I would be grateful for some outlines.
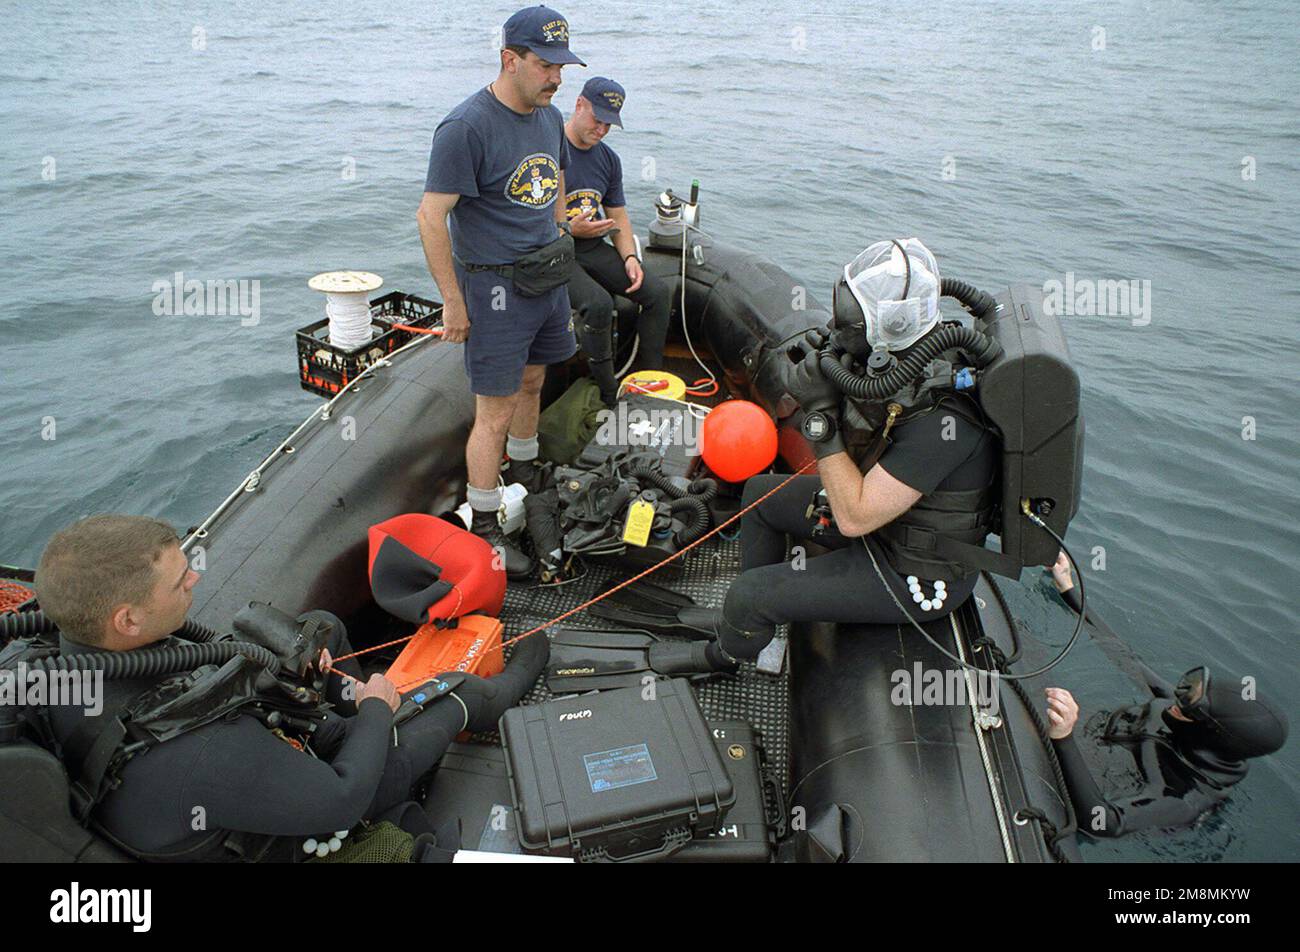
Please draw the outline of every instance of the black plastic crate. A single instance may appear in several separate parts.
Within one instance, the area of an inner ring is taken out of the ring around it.
[[[328,339],[328,319],[322,319],[298,330],[296,336],[300,384],[305,390],[331,398],[371,365],[409,342],[415,336],[412,332],[392,327],[397,324],[426,328],[431,328],[441,325],[442,304],[399,291],[392,291],[370,302],[373,336],[367,344],[348,350],[332,345]]]

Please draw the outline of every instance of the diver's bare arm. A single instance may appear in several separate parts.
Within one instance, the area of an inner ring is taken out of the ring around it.
[[[864,477],[847,453],[837,453],[819,460],[818,467],[838,531],[847,538],[866,535],[891,522],[914,505],[922,497],[921,493],[895,478],[877,464]]]

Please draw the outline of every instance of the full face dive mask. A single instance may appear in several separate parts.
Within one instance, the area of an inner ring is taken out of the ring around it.
[[[870,350],[901,351],[912,345],[932,329],[940,318],[939,301],[941,280],[935,258],[917,238],[876,242],[846,266],[833,291],[833,310],[835,327],[840,330],[856,325],[861,326]]]

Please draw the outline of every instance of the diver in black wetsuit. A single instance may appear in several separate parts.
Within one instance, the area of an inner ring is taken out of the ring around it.
[[[406,828],[413,785],[432,768],[459,731],[492,729],[498,718],[535,681],[545,661],[545,639],[538,639],[537,657],[488,681],[472,676],[395,727],[393,718],[401,699],[393,683],[377,673],[361,684],[362,671],[354,660],[332,665],[358,681],[329,677],[325,696],[332,706],[309,735],[276,728],[245,712],[198,726],[148,748],[121,767],[117,784],[98,802],[91,816],[100,833],[136,858],[163,861],[232,859],[248,842],[229,833],[263,837],[264,859],[302,859],[304,838],[328,840],[332,834],[351,829],[363,820],[391,819]],[[43,610],[60,626],[60,653],[148,651],[184,643],[171,635],[183,624],[199,576],[191,569],[170,526],[149,518],[107,515],[86,519],[53,536],[42,557],[34,582]],[[107,680],[101,711],[68,705],[49,708],[49,721],[74,780],[108,723],[129,702],[151,687],[149,680]],[[332,625],[325,653],[316,667],[330,668],[330,656],[351,653],[343,623],[327,612],[307,613]],[[456,846],[443,835],[435,845],[425,835],[421,859],[447,859]]]
[[[1125,796],[1104,793],[1093,776],[1072,733],[1080,711],[1071,693],[1061,688],[1047,688],[1049,731],[1064,772],[1081,831],[1100,837],[1114,837],[1144,829],[1184,827],[1231,796],[1231,789],[1246,776],[1248,759],[1273,753],[1284,744],[1289,727],[1285,716],[1255,695],[1251,680],[1212,674],[1204,665],[1186,672],[1175,687],[1141,664],[1153,700],[1110,713],[1102,739],[1130,747],[1144,784],[1139,792]],[[1072,609],[1080,609],[1068,563],[1062,554],[1052,571],[1056,586]]]
[[[822,370],[816,353],[824,338],[812,337],[800,344],[803,358],[788,371],[785,387],[804,412],[804,434],[817,458],[819,476],[800,476],[741,518],[741,573],[729,589],[722,609],[685,610],[680,617],[718,633],[722,650],[736,659],[755,659],[774,636],[776,626],[787,622],[896,623],[907,621],[903,609],[919,622],[947,616],[970,596],[978,580],[977,570],[913,543],[916,534],[941,535],[968,547],[981,547],[992,524],[993,495],[1001,449],[973,397],[953,391],[912,407],[901,415],[873,427],[860,417]],[[873,244],[848,266],[835,289],[837,326],[847,311],[843,326],[886,360],[900,362],[940,327],[938,268],[932,255],[917,239]],[[743,503],[746,507],[786,479],[782,475],[753,476],[745,485]],[[787,534],[797,543],[812,541],[833,551],[813,558],[786,559]],[[821,429],[809,429],[814,416]]]

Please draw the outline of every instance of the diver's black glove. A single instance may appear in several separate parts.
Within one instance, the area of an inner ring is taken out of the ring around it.
[[[806,411],[818,410],[822,411],[837,410],[840,402],[840,391],[824,375],[820,366],[818,352],[825,340],[825,335],[816,330],[810,330],[796,346],[802,354],[802,359],[788,370],[784,383],[787,392]]]
[[[841,396],[837,387],[825,377],[820,365],[819,348],[825,341],[825,335],[813,329],[798,346],[803,357],[786,376],[785,389],[804,411],[801,430],[818,460],[845,451],[839,417]]]

